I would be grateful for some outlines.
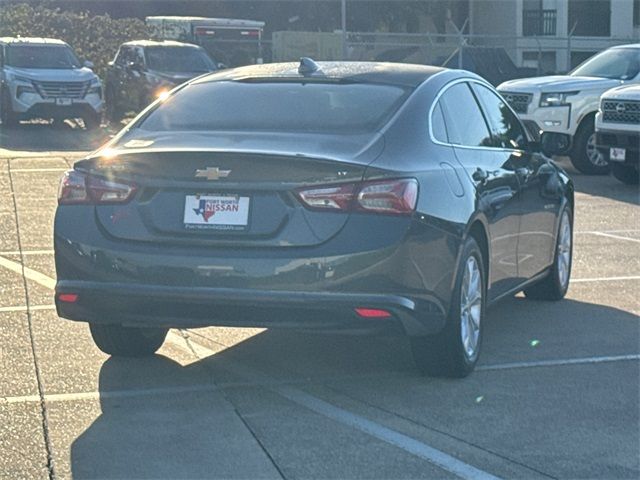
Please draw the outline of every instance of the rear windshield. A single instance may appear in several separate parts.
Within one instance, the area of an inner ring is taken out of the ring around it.
[[[215,66],[203,49],[198,48],[184,47],[146,47],[145,54],[148,69],[166,72],[207,72],[215,70]]]
[[[395,86],[372,84],[308,83],[293,82],[265,83],[251,83],[224,81],[193,84],[175,94],[148,115],[138,127],[152,131],[185,130],[282,131],[317,133],[364,133],[373,131],[383,125],[398,108],[409,93],[407,89]]]
[[[7,53],[5,63],[10,66],[19,68],[52,69],[71,69],[80,67],[80,62],[69,47],[62,45],[54,46],[42,45],[38,46],[30,45],[10,45],[7,49]]]

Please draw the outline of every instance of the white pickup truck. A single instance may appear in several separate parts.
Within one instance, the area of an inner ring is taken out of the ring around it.
[[[601,97],[600,108],[596,116],[596,141],[598,149],[611,166],[612,174],[619,180],[627,184],[638,185],[640,178],[639,172],[640,156],[640,84],[620,87],[605,92]]]
[[[610,169],[608,159],[596,148],[595,124],[594,119],[599,107],[600,96],[606,91],[624,84],[640,84],[640,44],[631,44],[613,47],[594,56],[566,75],[549,76],[514,80],[502,83],[498,89],[518,114],[530,131],[536,136],[542,131],[554,132],[566,135],[565,150],[569,155],[574,166],[580,171],[587,174],[606,174]]]

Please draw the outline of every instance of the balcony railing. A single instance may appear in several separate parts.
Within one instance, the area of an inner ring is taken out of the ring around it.
[[[557,19],[557,12],[555,9],[543,10],[534,9],[532,10],[523,10],[523,36],[552,36],[556,35]]]

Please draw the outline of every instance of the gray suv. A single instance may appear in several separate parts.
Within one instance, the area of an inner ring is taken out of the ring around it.
[[[4,126],[14,124],[21,120],[40,118],[58,120],[73,118],[81,118],[88,130],[99,126],[103,110],[102,86],[100,80],[91,69],[93,65],[89,62],[81,63],[68,44],[60,40],[40,38],[6,38],[0,38],[0,118]]]

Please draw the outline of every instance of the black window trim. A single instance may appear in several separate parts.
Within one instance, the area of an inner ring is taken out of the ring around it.
[[[468,85],[481,111],[489,130],[490,135],[493,140],[497,140],[494,133],[492,122],[488,117],[488,113],[484,111],[486,106],[472,85]],[[516,120],[519,124],[525,141],[528,145],[529,141],[527,131],[517,115],[510,107],[508,103],[494,88],[489,88],[487,89],[495,95],[511,112]],[[511,151],[517,151],[524,152],[527,148],[519,148],[507,149],[504,147],[495,147],[498,148],[502,148]],[[474,82],[479,85],[483,84],[480,82]]]
[[[475,146],[461,145],[448,142],[443,142],[436,139],[433,133],[433,114],[435,107],[442,96],[448,89],[457,84],[462,83],[475,83],[487,87],[494,92],[495,90],[489,83],[473,78],[464,77],[453,80],[440,89],[430,107],[428,116],[429,132],[430,139],[433,143],[438,145],[464,149],[477,150],[497,151],[504,152],[523,152],[525,149],[520,149],[500,147]],[[468,86],[489,131],[489,134],[493,136],[491,129],[487,123],[486,114],[476,98],[475,93],[472,88]],[[518,116],[507,102],[503,98],[504,103],[515,116],[520,123],[521,127],[527,136],[526,130],[523,125]],[[502,99],[502,97],[498,91],[498,97]]]

